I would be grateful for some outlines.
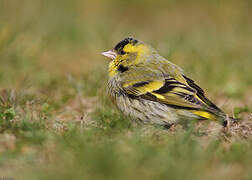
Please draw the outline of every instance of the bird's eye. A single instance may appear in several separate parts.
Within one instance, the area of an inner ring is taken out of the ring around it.
[[[127,53],[123,50],[121,50],[120,53],[122,55],[126,54]]]

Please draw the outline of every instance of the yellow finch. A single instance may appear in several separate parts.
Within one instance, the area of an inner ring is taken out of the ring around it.
[[[108,89],[109,93],[115,102],[117,106],[124,114],[140,120],[145,123],[150,123],[162,125],[168,128],[174,123],[178,123],[182,120],[190,120],[194,119],[203,120],[211,120],[219,122],[226,126],[228,117],[225,113],[208,99],[205,95],[203,90],[191,79],[186,76],[181,68],[159,55],[157,51],[150,46],[141,41],[131,38],[126,38],[118,43],[112,50],[102,53],[102,55],[111,59],[108,70],[109,74]]]

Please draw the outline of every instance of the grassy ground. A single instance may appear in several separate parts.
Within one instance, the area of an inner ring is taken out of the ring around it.
[[[232,131],[222,136],[209,136],[192,125],[186,130],[167,131],[159,127],[133,124],[112,105],[106,93],[107,61],[100,56],[100,52],[110,49],[120,40],[130,35],[149,43],[158,50],[161,54],[180,66],[206,90],[208,96],[228,113],[233,114],[247,122],[242,126],[247,134],[252,133],[245,126],[251,122],[252,100],[251,96],[252,82],[251,70],[252,66],[252,26],[251,22],[252,4],[247,0],[202,1],[198,0],[189,1],[135,0],[120,1],[112,0],[106,1],[100,0],[88,1],[74,0],[70,1],[64,0],[31,0],[17,1],[1,0],[0,5],[0,177],[20,179],[169,179],[252,179],[252,141],[250,137],[237,136]]]

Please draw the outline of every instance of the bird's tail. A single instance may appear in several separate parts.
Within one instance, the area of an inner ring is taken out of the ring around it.
[[[204,110],[197,110],[192,113],[194,114],[202,118],[202,119],[206,119],[219,122],[220,123],[225,127],[226,127],[229,121],[236,121],[239,119],[231,117],[221,111],[222,112],[212,112]]]
[[[224,127],[225,127],[229,124],[227,123],[238,121],[239,119],[232,117],[226,114],[222,114],[218,116],[217,115],[217,119],[216,117],[217,121],[221,122]]]

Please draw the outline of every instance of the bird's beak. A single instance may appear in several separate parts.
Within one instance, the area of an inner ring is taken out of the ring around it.
[[[103,52],[100,54],[112,60],[114,60],[115,59],[117,55],[114,51],[110,50],[109,51]]]

